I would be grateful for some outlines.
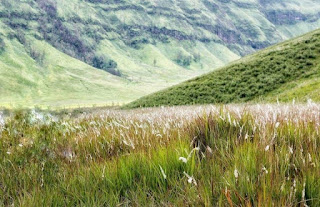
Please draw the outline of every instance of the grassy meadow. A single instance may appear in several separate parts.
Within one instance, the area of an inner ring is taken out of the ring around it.
[[[320,105],[310,102],[304,105],[289,104],[285,105],[253,105],[189,106],[152,108],[129,110],[103,109],[76,111],[53,111],[27,110],[16,111],[2,110],[0,117],[0,206],[320,206],[320,133]]]
[[[259,102],[275,102],[278,100],[282,102],[290,102],[294,99],[300,102],[307,102],[308,98],[316,101],[320,100],[319,86],[320,68],[320,31],[319,29],[299,37],[270,47],[240,59],[224,67],[204,75],[152,94],[141,98],[127,105],[128,108],[145,107],[149,107],[165,105],[180,105],[201,104],[224,103]]]

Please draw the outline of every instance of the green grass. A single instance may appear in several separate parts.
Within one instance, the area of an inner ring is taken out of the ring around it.
[[[273,102],[279,101],[282,102],[289,102],[294,100],[297,102],[306,102],[309,100],[315,101],[316,102],[320,102],[320,82],[319,77],[314,77],[316,78],[305,79],[297,81],[291,82],[278,89],[273,92],[272,92],[262,99],[262,101]]]
[[[291,101],[294,99],[305,101],[308,97],[319,101],[318,79],[320,74],[320,29],[300,37],[266,49],[244,58],[218,70],[172,87],[137,100],[127,105],[128,108],[141,107],[148,107],[164,105],[181,105],[196,104],[219,103],[242,102],[268,100],[272,100]]]
[[[100,109],[87,114],[78,114],[59,116],[38,111],[3,111],[0,119],[0,205],[5,206],[132,206],[267,206],[271,205],[282,206],[295,206],[299,205],[320,206],[319,176],[320,156],[319,151],[319,105],[310,105],[290,105],[225,106],[217,107],[213,106],[147,109],[128,111],[106,110]]]
[[[0,58],[1,71],[0,72],[0,91],[2,95],[0,98],[0,105],[10,107],[22,107],[47,106],[56,107],[78,105],[108,104],[117,103],[125,103],[143,93],[130,82],[111,75],[105,72],[96,69],[82,62],[60,52],[48,44],[44,42],[33,40],[35,46],[46,52],[45,67],[40,66],[24,52],[23,46],[15,40],[5,42],[9,45]],[[131,95],[124,95],[127,93]]]
[[[114,102],[124,104],[146,95],[211,71],[258,49],[318,28],[320,23],[317,19],[320,5],[310,0],[292,0],[284,2],[269,1],[262,3],[257,1],[213,2],[208,0],[197,2],[188,0],[180,3],[165,0],[157,1],[111,1],[105,2],[89,0],[51,1],[42,0],[34,1],[3,0],[0,4],[0,37],[5,43],[4,51],[0,55],[0,93],[0,105],[13,108],[38,106],[47,107],[67,107],[101,105],[110,105]],[[92,67],[93,56],[102,56],[107,60],[114,60],[117,64],[116,70],[123,75],[118,77]],[[285,15],[286,24],[279,24],[270,20],[265,14],[274,11]],[[290,22],[294,16],[286,13],[298,13],[306,18]]]

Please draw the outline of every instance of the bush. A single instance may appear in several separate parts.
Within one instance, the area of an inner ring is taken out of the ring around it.
[[[192,61],[192,57],[183,55],[182,53],[179,53],[175,61],[177,61],[175,62],[181,66],[186,67],[190,66],[190,65]]]
[[[19,31],[18,29],[15,35],[16,39],[22,44],[25,45],[26,44],[26,40],[25,35],[23,31],[19,29]]]
[[[34,59],[39,65],[43,66],[45,61],[45,51],[38,51],[35,47],[31,46],[28,49],[27,47],[27,51],[32,59]]]
[[[117,76],[121,76],[121,72],[115,68],[117,68],[117,63],[113,60],[109,59],[102,55],[97,55],[93,57],[92,62],[92,66],[97,68],[108,72],[112,74]]]

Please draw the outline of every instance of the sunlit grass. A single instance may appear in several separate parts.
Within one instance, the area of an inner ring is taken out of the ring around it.
[[[102,109],[81,113],[33,111],[2,111],[0,117],[0,205],[37,206],[148,206],[152,205],[175,206],[189,205],[194,206],[291,206],[303,205],[314,206],[320,205],[319,142],[320,106],[311,102],[307,105],[239,105],[184,107],[143,109],[127,111],[110,109]]]
[[[132,102],[126,105],[127,108],[182,105],[203,104],[216,104],[239,103],[257,101],[264,103],[266,100],[276,102],[277,96],[281,102],[290,102],[294,99],[299,99],[300,102],[306,102],[308,99],[319,100],[318,80],[320,68],[319,69],[320,52],[319,48],[320,44],[320,30],[317,30],[299,37],[270,47],[243,58],[215,71],[146,96]]]

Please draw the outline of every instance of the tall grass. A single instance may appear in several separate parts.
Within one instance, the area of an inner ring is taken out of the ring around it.
[[[0,123],[0,205],[35,206],[157,206],[187,205],[196,206],[320,206],[319,144],[320,106],[311,103],[307,105],[237,105],[161,108],[124,111],[98,109],[94,112],[59,116],[37,111],[19,111],[1,114]]]

